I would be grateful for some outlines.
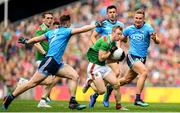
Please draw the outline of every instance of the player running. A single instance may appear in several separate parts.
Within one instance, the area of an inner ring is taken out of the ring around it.
[[[46,57],[42,60],[38,69],[33,76],[30,81],[16,88],[13,93],[5,97],[3,102],[3,106],[4,110],[7,110],[11,102],[18,96],[29,89],[30,89],[36,86],[41,83],[41,81],[45,80],[49,75],[53,75],[66,78],[70,80],[68,82],[71,98],[70,96],[69,107],[71,109],[85,109],[87,105],[82,105],[77,102],[75,98],[76,92],[79,76],[75,70],[69,65],[63,63],[62,58],[63,55],[69,40],[71,37],[73,35],[85,32],[91,30],[97,26],[101,26],[101,22],[96,22],[96,24],[90,25],[86,25],[80,28],[69,28],[71,24],[71,20],[69,15],[64,15],[60,17],[61,25],[62,26],[57,29],[48,31],[44,35],[38,36],[28,40],[21,38],[19,39],[19,43],[26,44],[33,44],[47,39],[49,44],[49,48]]]
[[[146,57],[148,53],[148,48],[150,44],[150,40],[152,39],[156,44],[159,44],[160,42],[156,34],[155,32],[154,34],[154,30],[151,25],[145,22],[145,13],[143,9],[140,9],[136,11],[134,17],[134,24],[124,29],[123,33],[124,37],[124,41],[126,41],[128,37],[129,39],[130,47],[128,51],[127,59],[127,63],[130,69],[128,71],[125,76],[120,79],[120,84],[121,86],[129,83],[135,78],[138,76],[137,84],[136,88],[136,96],[135,100],[134,105],[136,105],[144,107],[148,106],[149,104],[145,102],[141,99],[141,93],[144,87],[144,84],[148,74],[148,70],[146,66],[145,67]]]
[[[87,71],[88,79],[86,80],[92,81],[92,85],[91,86],[98,95],[101,95],[105,93],[106,89],[106,84],[108,83],[112,85],[115,90],[119,89],[118,80],[115,74],[107,64],[107,62],[110,63],[115,62],[119,62],[119,60],[114,60],[110,59],[110,57],[115,50],[117,49],[116,42],[117,41],[119,41],[122,35],[122,27],[118,26],[114,26],[112,29],[112,33],[108,35],[104,35],[103,37],[98,39],[95,44],[90,47],[87,53],[87,56],[90,63],[88,65]],[[91,95],[91,100],[95,99],[98,96],[94,95]],[[121,61],[124,59],[125,55],[125,53],[120,60]],[[94,100],[94,105],[96,101],[97,100]],[[92,106],[94,106],[93,104]]]
[[[51,101],[50,96],[51,89],[53,88],[60,79],[60,77],[56,77],[51,75],[52,76],[48,76],[45,80],[41,82],[41,85],[45,85],[43,94],[40,101],[39,102],[37,106],[38,107],[51,107],[51,106],[47,104]],[[52,27],[54,28],[53,29],[57,28],[58,24],[57,26],[56,23],[59,24],[56,22],[54,22],[53,13],[49,12],[46,12],[42,14],[42,24],[40,24],[40,25],[36,31],[35,36],[39,36],[45,33],[50,30],[51,26]],[[34,45],[37,50],[35,54],[36,64],[37,68],[38,67],[40,63],[43,59],[47,53],[49,47],[48,42],[48,41],[44,40],[46,41],[42,41],[34,44]],[[19,86],[29,81],[27,80],[29,79],[21,78],[20,78],[18,83],[18,87]],[[52,25],[53,23],[53,26]]]
[[[123,29],[124,25],[122,22],[121,22],[117,20],[117,10],[116,6],[112,5],[111,5],[107,7],[107,16],[108,18],[102,22],[104,23],[102,27],[97,27],[93,33],[92,34],[91,39],[94,45],[96,41],[98,36],[101,35],[101,36],[105,35],[109,35],[112,31],[112,28],[115,26],[121,26]],[[127,110],[128,110],[128,109],[122,106],[121,103],[121,97],[119,89],[115,90],[114,91],[116,103],[116,109]],[[104,96],[103,103],[103,104],[105,107],[109,107],[109,98],[113,89],[111,85],[107,85],[107,91]],[[119,64],[115,63],[110,63],[112,64],[108,64],[111,68],[114,73],[115,73],[115,74],[117,78],[120,74],[120,67]],[[98,96],[98,93],[92,94],[95,96],[90,96],[94,98],[90,98],[90,106],[91,108],[94,107],[94,104]],[[91,81],[87,81],[87,82],[83,89],[83,92],[86,92],[89,87],[91,83]],[[117,68],[118,66],[119,68]]]

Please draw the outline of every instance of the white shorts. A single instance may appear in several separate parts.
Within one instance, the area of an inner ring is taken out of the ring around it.
[[[35,64],[36,64],[36,65],[38,68],[41,62],[41,60],[37,60]]]
[[[108,65],[102,66],[96,64],[90,63],[89,63],[87,68],[87,72],[88,78],[87,76],[87,81],[96,79],[97,78],[103,78],[107,75],[112,71],[110,67]]]

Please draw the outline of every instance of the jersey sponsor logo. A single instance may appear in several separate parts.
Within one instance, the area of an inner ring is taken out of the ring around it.
[[[140,41],[144,41],[145,38],[143,34],[132,34],[131,37],[133,40]]]

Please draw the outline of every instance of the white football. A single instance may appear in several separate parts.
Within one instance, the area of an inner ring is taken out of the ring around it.
[[[122,48],[119,48],[113,52],[111,56],[111,59],[116,60],[122,59],[120,58],[123,57],[124,57],[124,50],[123,52]],[[123,58],[123,59],[124,59],[125,58]]]

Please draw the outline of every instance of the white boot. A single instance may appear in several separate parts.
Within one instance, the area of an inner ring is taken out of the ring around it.
[[[40,102],[39,102],[37,107],[40,108],[41,107],[45,107],[49,108],[53,106],[48,105],[46,101],[43,99],[41,99]]]
[[[28,82],[28,79],[23,78],[21,77],[18,82],[17,85],[18,86],[22,85]]]

